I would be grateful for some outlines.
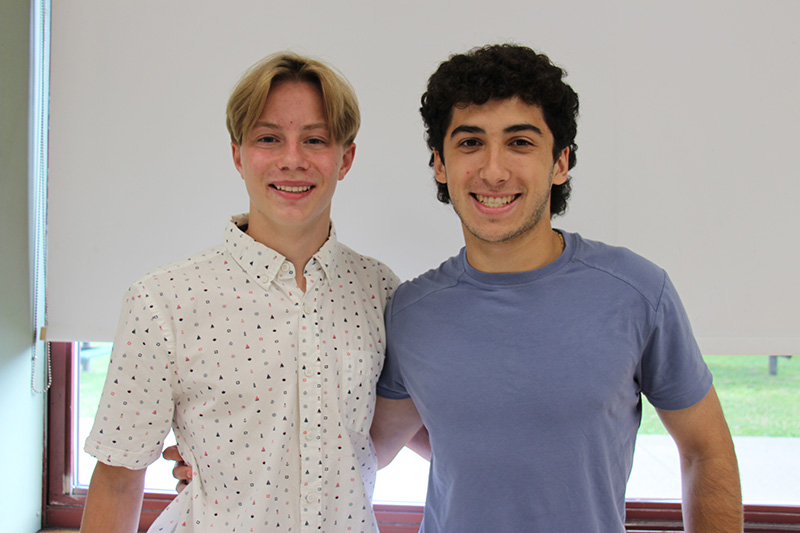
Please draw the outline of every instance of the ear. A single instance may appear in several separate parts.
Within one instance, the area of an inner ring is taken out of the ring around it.
[[[240,174],[243,179],[244,179],[243,169],[242,165],[241,156],[241,146],[231,141],[232,155],[234,164],[237,170]]]
[[[567,181],[568,177],[570,148],[565,146],[558,158],[554,163],[553,172],[553,185],[562,185]]]
[[[354,159],[355,155],[356,147],[355,143],[350,143],[348,146],[344,147],[344,152],[342,156],[342,160],[338,176],[338,180],[341,181],[349,171],[352,166]]]
[[[433,151],[434,162],[434,166],[435,178],[437,182],[444,184],[448,183],[447,182],[446,170],[444,162],[437,150]]]

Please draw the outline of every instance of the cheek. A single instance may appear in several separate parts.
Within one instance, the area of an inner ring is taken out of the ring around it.
[[[311,165],[316,173],[326,178],[331,177],[338,179],[340,178],[340,173],[342,166],[333,161],[328,158],[319,158],[321,159],[312,160]]]

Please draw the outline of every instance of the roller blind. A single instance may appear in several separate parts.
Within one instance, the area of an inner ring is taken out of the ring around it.
[[[666,268],[679,290],[705,353],[795,354],[800,352],[800,286],[797,282],[800,176],[793,159],[800,121],[800,53],[797,36],[800,2],[787,1],[557,2],[508,1],[500,5],[468,0],[457,5],[413,0],[396,4],[370,1],[280,3],[246,0],[230,2],[72,0],[53,3],[50,140],[48,335],[51,340],[111,340],[125,287],[149,270],[221,242],[227,217],[248,208],[244,187],[233,166],[224,121],[224,103],[242,71],[267,53],[287,48],[327,60],[343,71],[357,89],[364,117],[354,167],[336,192],[333,216],[341,242],[386,262],[403,278],[411,278],[456,253],[462,245],[460,225],[449,207],[437,203],[417,106],[428,76],[447,55],[490,42],[514,41],[545,52],[569,72],[568,81],[581,96],[578,164],[572,172],[574,192],[567,216],[555,220],[554,226],[632,249]]]

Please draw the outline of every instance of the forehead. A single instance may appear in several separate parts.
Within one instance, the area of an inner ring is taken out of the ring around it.
[[[469,104],[465,106],[454,106],[450,123],[447,129],[447,136],[456,128],[466,126],[472,126],[480,128],[489,133],[496,130],[502,131],[510,127],[527,124],[534,126],[541,130],[545,136],[553,137],[545,120],[541,106],[526,103],[516,96],[507,99],[494,99],[482,104]]]
[[[287,120],[311,121],[322,123],[326,122],[325,117],[325,109],[322,94],[318,87],[308,82],[302,81],[279,81],[271,86],[263,107],[261,115],[261,119],[269,117]]]

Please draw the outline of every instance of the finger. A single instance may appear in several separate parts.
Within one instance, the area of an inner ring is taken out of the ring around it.
[[[178,461],[182,461],[182,458],[178,450],[177,445],[171,445],[163,450],[162,457],[167,460]]]
[[[175,490],[179,493],[183,490],[188,486],[188,482],[183,480],[180,480],[176,485],[176,486]]]
[[[172,473],[174,478],[180,481],[188,481],[192,479],[193,474],[191,466],[187,465],[184,463],[179,463],[173,468]]]

